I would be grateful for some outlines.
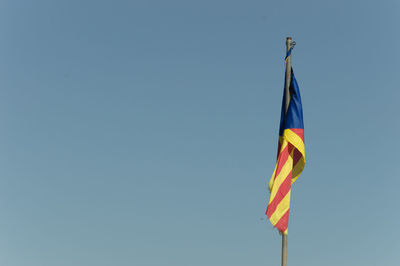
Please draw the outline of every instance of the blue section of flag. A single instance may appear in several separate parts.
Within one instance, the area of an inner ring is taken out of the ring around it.
[[[285,108],[286,90],[284,90],[282,105],[281,118],[280,129],[279,133],[281,137],[285,129],[296,128],[304,129],[302,105],[301,100],[299,88],[296,80],[294,74],[293,69],[291,69],[291,81],[289,89],[290,95],[289,94],[290,99],[290,103],[287,111],[285,114]],[[290,54],[291,50],[287,53]]]

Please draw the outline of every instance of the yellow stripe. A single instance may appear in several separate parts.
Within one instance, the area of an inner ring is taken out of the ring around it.
[[[292,185],[295,182],[300,175],[305,166],[304,157],[302,157],[293,168],[292,173]]]
[[[275,179],[275,175],[278,164],[278,161],[277,161],[273,174],[269,182],[269,189],[271,193],[272,189],[272,188],[274,184]],[[286,147],[289,144],[285,141],[283,141],[283,139],[278,140],[281,142],[281,147],[279,153],[280,154]],[[278,154],[278,159],[279,157],[279,156]]]
[[[302,139],[295,133],[291,130],[289,129],[285,129],[283,135],[285,140],[290,143],[302,153],[303,157],[305,156],[305,152],[304,143]]]
[[[305,146],[303,140],[295,133],[291,130],[289,129],[285,129],[283,135],[285,140],[294,146],[302,155],[302,157],[294,167],[293,165],[292,180],[292,184],[295,182],[300,175],[304,167],[305,163]]]
[[[270,219],[271,223],[275,226],[276,224],[289,209],[290,205],[290,195],[291,191],[289,189],[289,191],[286,195],[281,201],[278,205],[274,213],[271,215]]]
[[[273,182],[271,189],[271,192],[269,204],[273,200],[279,188],[283,182],[289,174],[292,169],[293,165],[293,159],[291,155],[289,155],[287,160],[280,172]],[[275,176],[271,177],[274,178],[274,177]]]

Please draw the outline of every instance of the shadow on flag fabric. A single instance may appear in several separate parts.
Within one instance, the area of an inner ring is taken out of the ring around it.
[[[289,96],[284,89],[279,135],[278,152],[276,166],[269,183],[270,197],[266,214],[273,226],[277,228],[282,234],[287,234],[288,230],[291,186],[301,174],[305,164],[305,156],[304,131],[302,105],[300,95],[299,88],[292,69],[291,74],[289,92]],[[290,49],[285,58],[285,64],[287,67],[286,60],[290,54],[292,49]],[[288,101],[286,100],[288,96]],[[287,102],[289,103],[287,107]]]

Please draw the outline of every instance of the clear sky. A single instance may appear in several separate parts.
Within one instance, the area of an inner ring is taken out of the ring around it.
[[[399,126],[399,19],[400,5],[398,1],[321,1],[317,0],[291,1],[175,1],[66,1],[8,1],[0,1],[0,266],[161,266],[280,265],[281,238],[264,216],[269,195],[266,188],[275,163],[284,73],[285,38],[291,35],[297,44],[293,52],[293,67],[302,93],[306,142],[306,168],[293,187],[289,228],[288,265],[307,266],[361,265],[365,266],[400,265]]]

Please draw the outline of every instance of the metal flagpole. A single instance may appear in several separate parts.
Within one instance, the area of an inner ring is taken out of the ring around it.
[[[285,70],[286,68],[285,77],[285,93],[286,97],[285,102],[285,114],[287,111],[289,106],[290,100],[290,94],[289,90],[291,78],[291,56],[289,56],[286,61],[286,63]],[[291,37],[287,37],[286,40],[286,53],[289,51],[293,44],[292,39]]]
[[[286,94],[285,103],[285,113],[288,110],[290,101],[290,91],[289,91],[291,79],[291,56],[288,56],[288,57],[286,61],[285,71],[286,69],[285,76],[285,96]],[[282,266],[287,266],[287,235],[281,232],[282,236]],[[291,37],[287,37],[286,40],[286,54],[295,44],[295,42],[293,42]]]
[[[283,233],[281,233],[282,235],[282,266],[287,266],[287,235]]]

